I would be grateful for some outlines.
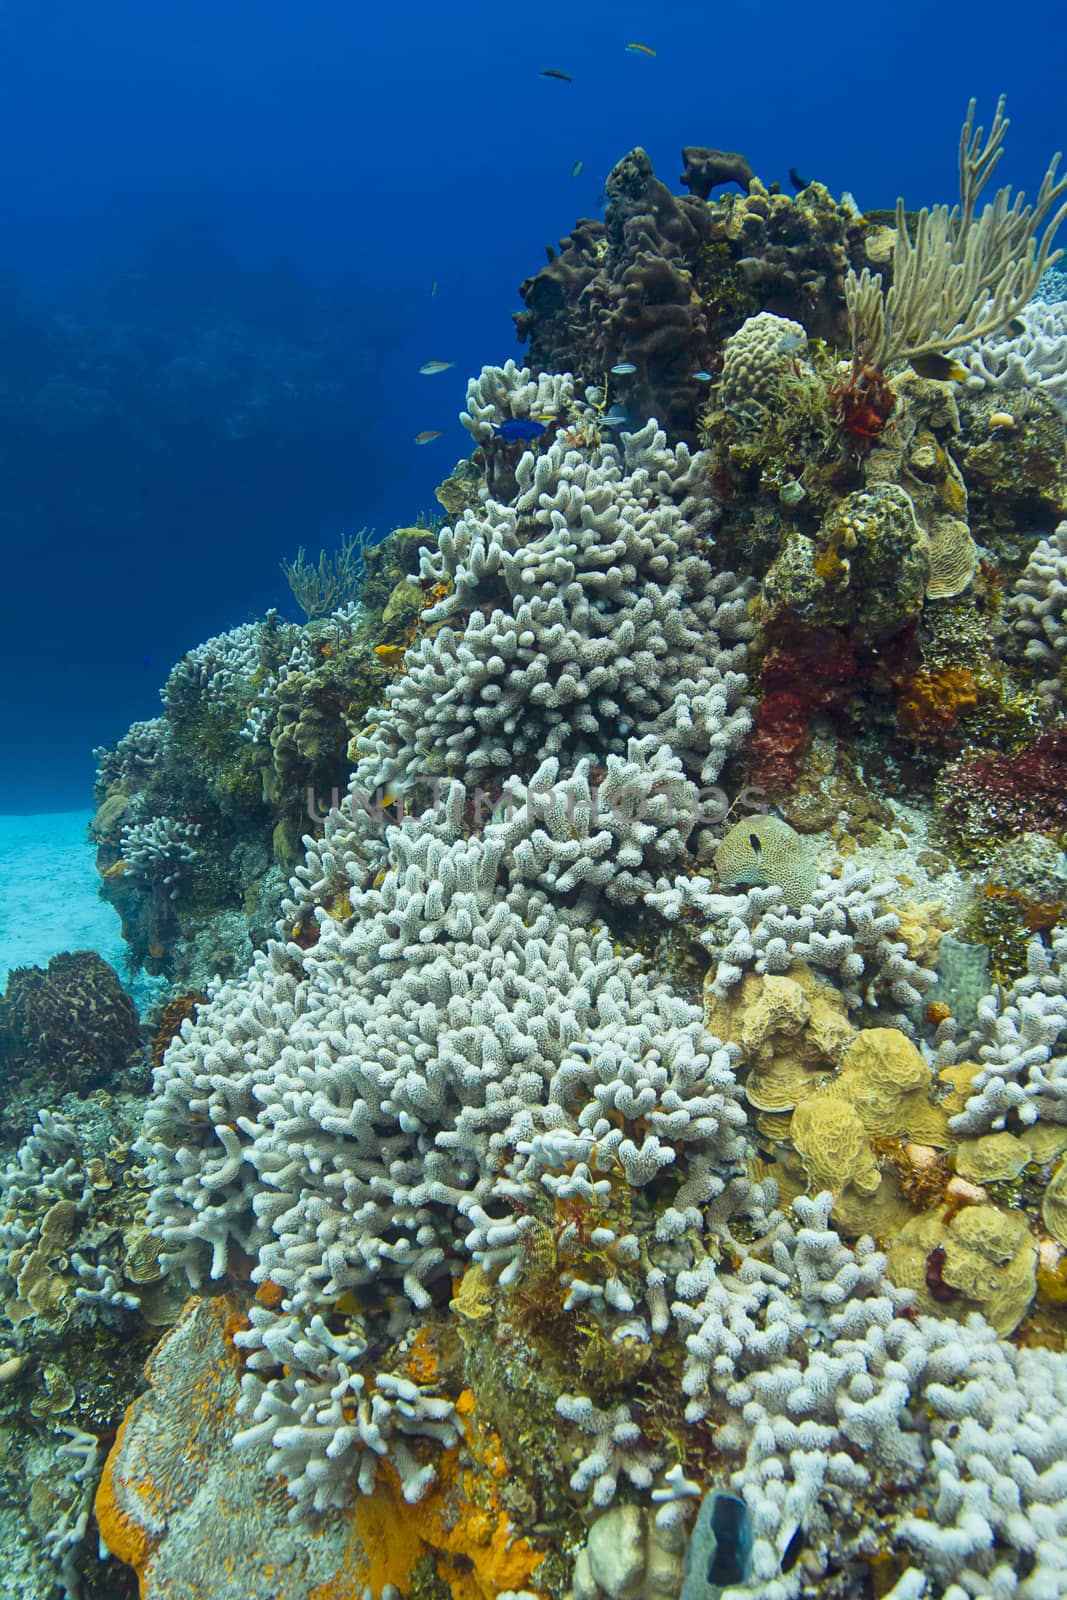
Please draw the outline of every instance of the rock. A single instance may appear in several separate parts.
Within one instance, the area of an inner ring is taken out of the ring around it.
[[[645,1564],[644,1513],[640,1507],[633,1505],[618,1506],[592,1525],[588,1537],[587,1550],[591,1575],[599,1588],[612,1600],[631,1600],[640,1593]]]

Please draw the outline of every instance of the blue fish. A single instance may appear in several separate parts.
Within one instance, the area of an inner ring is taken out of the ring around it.
[[[513,418],[493,427],[494,436],[509,441],[531,440],[541,437],[547,431],[545,425],[530,418]]]

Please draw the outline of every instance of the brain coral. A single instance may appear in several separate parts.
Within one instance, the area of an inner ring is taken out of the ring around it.
[[[722,882],[728,886],[755,885],[762,887],[776,885],[781,889],[784,903],[793,911],[798,911],[811,897],[817,883],[817,875],[814,852],[810,843],[779,817],[764,815],[741,820],[727,832],[715,853],[714,862]]]
[[[807,345],[808,335],[801,324],[768,312],[761,312],[746,320],[726,342],[723,351],[721,399],[726,408],[740,408],[752,402],[765,404],[772,400],[788,367],[790,356]]]

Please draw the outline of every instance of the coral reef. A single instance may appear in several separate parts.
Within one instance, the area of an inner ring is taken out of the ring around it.
[[[203,988],[213,976],[242,970],[271,931],[287,875],[301,854],[303,836],[320,828],[323,813],[344,793],[351,765],[349,747],[396,668],[427,604],[422,590],[398,598],[407,565],[430,530],[422,526],[397,531],[364,552],[366,605],[350,605],[300,627],[283,622],[276,613],[204,642],[176,663],[162,691],[163,715],[135,725],[113,750],[98,750],[97,810],[92,825],[103,894],[119,911],[132,962],[185,987]]]
[[[91,1562],[87,1497],[100,1441],[126,1407],[95,1501],[99,1530],[150,1600],[196,1594],[202,1568],[233,1594],[345,1600],[822,1600],[1053,1596],[1067,1569],[1067,1058],[1067,879],[1061,636],[1067,455],[1052,355],[998,355],[990,343],[1047,264],[1061,191],[1051,170],[1033,208],[973,209],[1004,132],[975,133],[971,108],[961,148],[961,208],[865,217],[811,183],[792,200],[763,186],[736,154],[691,147],[678,197],[635,149],[610,172],[604,223],[584,220],[523,290],[529,365],[486,366],[467,386],[469,452],[437,491],[448,521],[402,529],[363,551],[360,596],[297,629],[272,614],[193,649],[167,679],[162,714],[101,755],[95,834],[105,892],[122,908],[133,953],[170,976],[135,1163],[83,1135],[80,1104],[47,1104],[1,1180],[11,1392],[65,1419],[68,1480],[44,1540],[67,1587]],[[98,1352],[173,1320],[133,1401],[128,1364],[95,1419],[61,1357],[64,1337]],[[1023,311],[1024,342],[1050,310]],[[966,274],[985,288],[961,313]]]
[[[613,366],[633,364],[637,372],[613,384],[613,397],[622,400],[635,427],[654,416],[674,436],[693,442],[704,397],[699,372],[716,370],[723,344],[749,314],[764,310],[800,323],[814,338],[844,337],[844,274],[850,259],[865,263],[865,224],[815,183],[794,198],[767,191],[756,179],[745,185],[747,193],[705,197],[708,152],[692,150],[686,172],[692,195],[678,198],[655,176],[646,152],[635,148],[614,167],[606,180],[607,206],[603,222],[583,219],[539,273],[520,286],[525,307],[514,319],[521,339],[529,341],[532,366],[545,371],[570,371],[587,384],[602,382]],[[743,167],[733,164],[731,177],[744,177]]]

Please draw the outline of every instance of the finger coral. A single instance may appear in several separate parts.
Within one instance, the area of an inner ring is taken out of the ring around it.
[[[688,489],[690,456],[684,445],[670,451],[661,432],[652,426],[628,439],[626,462],[612,448],[596,450],[590,460],[556,439],[540,457],[526,452],[516,467],[519,495],[511,506],[491,500],[441,532],[437,551],[423,556],[421,574],[426,585],[447,583],[448,593],[425,617],[435,631],[409,652],[406,675],[388,688],[385,716],[364,743],[360,782],[369,794],[379,783],[415,784],[429,769],[478,783],[502,778],[544,756],[625,753],[628,737],[655,734],[702,782],[711,783],[748,728],[745,639],[751,634],[744,587],[728,573],[714,574],[692,550],[694,536],[679,507]]]

